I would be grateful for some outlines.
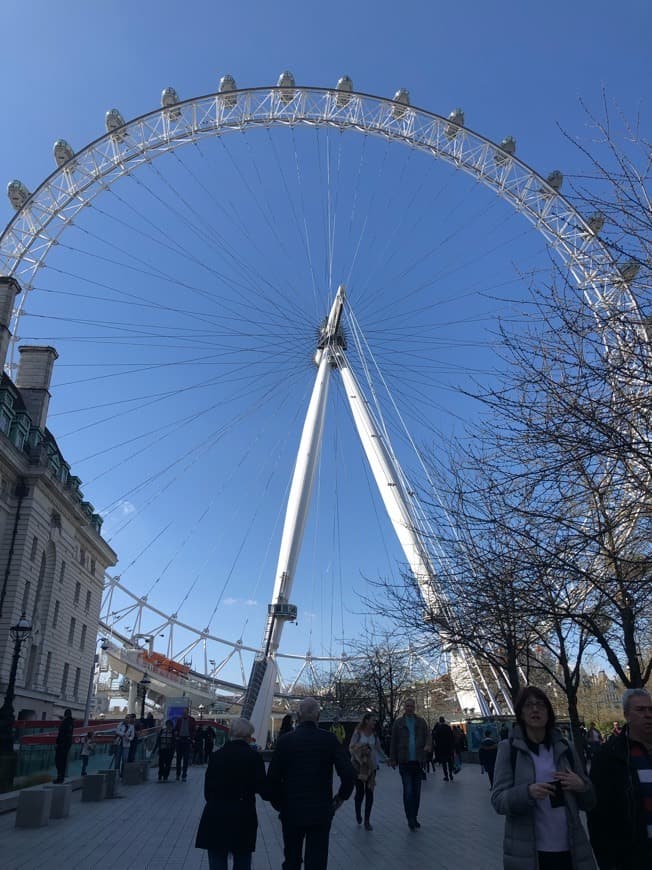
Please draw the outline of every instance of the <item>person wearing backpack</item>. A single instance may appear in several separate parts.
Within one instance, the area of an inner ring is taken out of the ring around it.
[[[155,748],[158,752],[159,765],[158,778],[158,782],[167,782],[169,777],[172,760],[175,751],[176,741],[172,720],[168,719],[158,735]]]
[[[577,753],[555,726],[555,715],[550,701],[542,690],[529,686],[521,690],[515,702],[516,725],[509,740],[501,742],[498,747],[491,800],[495,810],[506,817],[503,847],[504,870],[595,870],[596,864],[580,815],[580,810],[587,811],[595,805],[595,794],[590,780],[584,773]]]

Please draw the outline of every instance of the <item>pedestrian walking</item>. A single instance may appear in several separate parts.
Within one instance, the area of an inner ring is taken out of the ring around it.
[[[132,743],[135,739],[135,729],[131,715],[127,714],[122,722],[117,726],[116,731],[117,740],[119,740],[115,747],[116,753],[116,766],[121,777],[123,776],[124,764],[128,762]]]
[[[264,763],[260,754],[252,748],[254,727],[247,719],[235,718],[231,723],[228,742],[209,757],[204,783],[204,795],[206,802],[200,821],[195,844],[197,848],[208,850],[209,870],[227,870],[229,853],[233,856],[233,870],[250,870],[257,837],[256,793],[267,800],[268,792]]]
[[[592,760],[590,774],[596,793],[597,804],[589,814],[588,823],[590,838],[600,870],[648,870],[652,865],[652,697],[646,689],[628,689],[623,696],[623,711],[626,724],[622,730],[596,749]]]
[[[300,870],[303,854],[304,870],[327,870],[329,835],[334,813],[351,794],[354,788],[355,774],[347,753],[334,734],[318,728],[320,709],[316,699],[308,697],[299,702],[298,724],[295,730],[279,737],[271,759],[267,776],[271,803],[280,814],[283,832],[284,852],[283,870]],[[341,782],[337,793],[333,797],[333,768],[337,773]]]
[[[349,749],[354,770],[356,775],[354,805],[357,824],[363,824],[362,809],[364,800],[364,826],[366,830],[371,831],[372,827],[370,820],[373,805],[376,775],[380,765],[381,758],[385,758],[376,732],[377,718],[371,713],[365,713],[360,722],[353,731],[349,745]]]
[[[72,717],[71,709],[64,709],[64,717],[58,729],[55,746],[55,764],[57,772],[57,776],[54,782],[60,784],[64,782],[66,771],[69,750],[72,745],[73,739],[74,723]]]
[[[452,726],[454,753],[454,773],[457,774],[462,770],[462,752],[466,751],[468,746],[464,730],[458,725]]]
[[[175,750],[176,740],[172,720],[167,719],[163,727],[158,734],[155,747],[158,752],[158,759],[159,763],[158,774],[158,782],[167,782],[169,777],[171,765]]]
[[[213,752],[215,741],[215,731],[211,725],[208,725],[204,732],[204,753],[206,761],[208,762]]]
[[[572,745],[565,740],[555,725],[555,714],[549,699],[541,689],[529,686],[520,691],[515,704],[516,725],[509,740],[501,742],[498,749],[491,800],[495,810],[506,817],[503,853],[505,870],[595,870],[596,866],[579,811],[591,809],[595,803],[594,790]]]
[[[452,729],[446,722],[444,717],[440,716],[438,721],[433,730],[433,739],[435,747],[435,757],[437,762],[441,765],[444,776],[444,781],[449,782],[454,782],[454,760],[455,752],[454,735]]]
[[[494,773],[496,761],[498,745],[492,733],[491,729],[486,729],[484,737],[480,743],[478,750],[478,756],[480,764],[488,776],[489,782],[489,787],[492,788],[494,780]]]
[[[390,748],[390,764],[394,769],[398,765],[403,787],[403,802],[405,814],[410,830],[415,831],[421,827],[418,818],[422,777],[422,766],[430,749],[431,741],[428,725],[424,719],[416,715],[416,704],[414,699],[410,698],[404,702],[404,715],[396,719],[392,728]]]
[[[87,775],[87,769],[90,756],[94,754],[96,746],[93,732],[89,731],[84,737],[82,741],[82,746],[80,755],[82,763],[81,774],[83,776]]]
[[[196,728],[195,720],[190,716],[188,708],[184,708],[182,716],[177,719],[174,727],[176,742],[176,781],[182,780],[184,783],[187,779],[187,771]]]

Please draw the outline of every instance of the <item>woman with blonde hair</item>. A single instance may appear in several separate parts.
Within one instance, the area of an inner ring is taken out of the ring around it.
[[[381,759],[386,759],[376,732],[376,718],[373,713],[367,712],[353,732],[349,745],[352,762],[356,775],[354,804],[357,824],[362,824],[362,805],[364,799],[364,826],[366,830],[371,831],[370,815],[373,804],[376,775]]]

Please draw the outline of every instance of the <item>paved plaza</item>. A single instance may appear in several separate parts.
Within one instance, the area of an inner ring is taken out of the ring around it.
[[[7,870],[143,870],[208,870],[206,853],[194,847],[195,834],[203,806],[204,767],[191,767],[186,784],[173,781],[161,785],[155,780],[138,786],[122,787],[120,798],[96,803],[82,803],[79,790],[74,793],[71,813],[68,819],[51,820],[48,827],[29,830],[14,828],[15,813],[0,814],[0,867]],[[406,825],[402,805],[399,773],[383,766],[379,772],[372,821],[375,830],[367,832],[355,823],[352,798],[337,812],[331,833],[329,870],[417,870],[422,868],[500,870],[503,821],[490,806],[488,782],[478,765],[466,765],[454,784],[443,782],[439,771],[423,784],[419,831],[411,832]],[[276,814],[269,804],[259,800],[259,832],[253,867],[257,870],[280,870],[282,858],[281,828]]]

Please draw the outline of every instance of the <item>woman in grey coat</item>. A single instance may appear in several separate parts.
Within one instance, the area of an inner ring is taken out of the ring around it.
[[[535,687],[525,687],[518,696],[515,707],[517,723],[509,740],[503,740],[498,748],[491,799],[495,810],[506,817],[503,852],[505,870],[595,870],[596,866],[590,845],[578,811],[591,809],[595,802],[592,784],[583,771],[576,752],[555,727],[555,715],[551,704],[544,692]]]

